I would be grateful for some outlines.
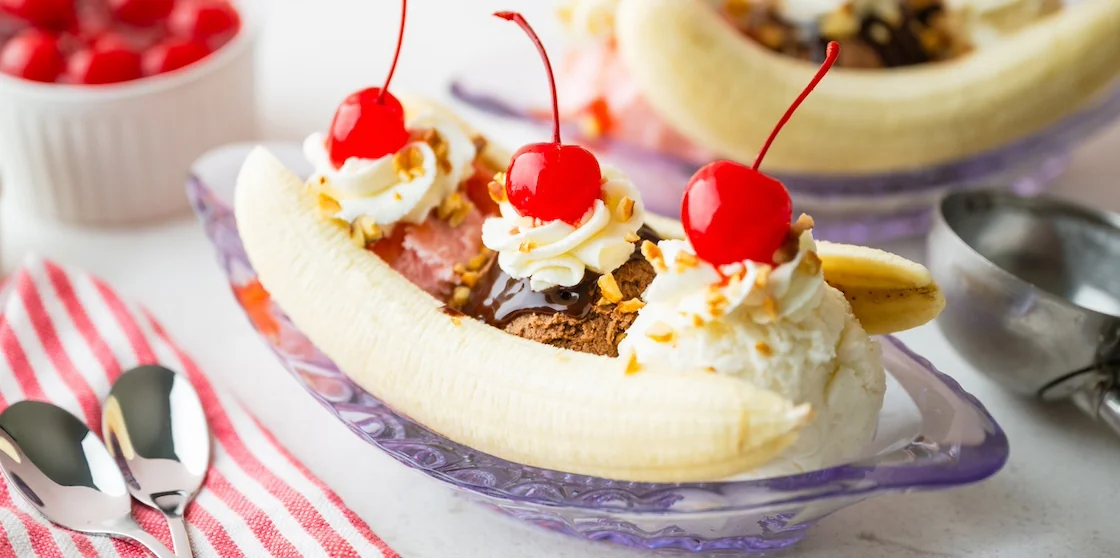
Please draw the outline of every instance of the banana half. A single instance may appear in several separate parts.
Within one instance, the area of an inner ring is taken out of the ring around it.
[[[239,176],[235,197],[236,219],[246,251],[262,285],[308,338],[358,384],[391,407],[454,441],[508,460],[544,468],[626,481],[683,482],[721,479],[760,466],[778,456],[812,418],[812,410],[736,378],[696,371],[644,368],[634,375],[628,361],[559,349],[514,336],[483,323],[442,311],[443,306],[373,254],[353,245],[343,229],[320,217],[313,192],[264,148],[256,148],[247,159]],[[860,298],[853,307],[871,332],[912,325],[932,318],[940,308],[928,295],[937,288],[917,264],[856,248],[829,245],[834,251],[821,253],[824,269],[844,288],[850,280],[853,293],[865,288],[880,295]],[[670,237],[680,232],[679,223],[659,220],[651,224]],[[503,169],[503,153],[495,146],[482,156]],[[913,287],[924,280],[928,292],[917,298]]]
[[[834,69],[804,103],[767,156],[767,168],[777,172],[857,174],[883,172],[927,166],[977,154],[1040,131],[1098,98],[1120,74],[1120,0],[1085,0],[1045,16],[998,41],[952,61],[886,70]],[[734,160],[750,163],[774,125],[816,71],[816,66],[772,52],[741,35],[705,0],[620,0],[614,20],[618,49],[639,88],[661,117],[691,140]]]

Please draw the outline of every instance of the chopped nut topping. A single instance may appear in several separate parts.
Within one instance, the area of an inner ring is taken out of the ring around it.
[[[716,287],[712,287],[709,292],[706,301],[708,305],[710,313],[714,316],[718,316],[723,314],[723,310],[731,303],[722,292]]]
[[[490,254],[481,253],[471,258],[468,262],[466,266],[467,270],[474,271],[478,271],[482,269],[486,262]]]
[[[768,23],[761,26],[758,31],[757,40],[772,50],[776,50],[785,42],[786,32],[783,28],[776,24]]]
[[[342,208],[338,201],[326,194],[320,193],[317,199],[317,205],[321,216],[328,218],[335,216]]]
[[[469,287],[473,287],[479,282],[480,276],[478,272],[473,271],[469,271],[461,274],[461,282],[465,285]]]
[[[648,240],[643,242],[641,249],[643,255],[654,267],[659,272],[668,271],[664,261],[663,255],[658,245]]]
[[[603,298],[613,303],[617,303],[622,301],[623,296],[619,286],[615,278],[612,273],[607,273],[600,276],[597,282],[601,290]]]
[[[362,233],[364,235],[367,242],[372,242],[378,240],[382,237],[382,231],[376,223],[373,218],[367,215],[362,215],[353,221],[352,226],[356,226]]]
[[[519,251],[523,253],[528,253],[532,251],[532,250],[536,248],[536,244],[530,240],[525,240],[519,247]]]
[[[787,263],[795,259],[799,250],[799,239],[797,235],[793,234],[791,229],[791,234],[787,236],[786,240],[778,250],[774,254],[773,260],[776,265]]]
[[[457,192],[453,192],[442,200],[436,211],[437,217],[442,220],[448,220],[461,205],[466,203],[462,196]]]
[[[833,40],[846,39],[856,35],[859,31],[860,24],[851,10],[840,9],[832,12],[823,18],[820,24],[820,31],[821,35]]]
[[[642,367],[638,361],[637,356],[635,352],[631,351],[629,355],[625,372],[626,375],[632,375],[638,373]]]
[[[453,192],[442,201],[436,212],[438,218],[445,220],[453,227],[457,227],[464,222],[466,217],[470,212],[473,207],[471,203],[464,198],[459,192]]]
[[[646,336],[659,343],[671,343],[675,338],[675,331],[667,324],[663,322],[656,322],[649,327],[646,332]]]
[[[727,288],[733,292],[741,285],[745,270],[739,270],[727,278]]]
[[[776,320],[778,317],[778,305],[776,300],[771,296],[766,296],[763,300],[762,306],[765,313],[772,319]]]
[[[627,222],[632,218],[634,213],[635,201],[627,196],[626,196],[621,199],[616,207],[616,219],[621,222]]]
[[[508,200],[504,185],[498,183],[498,182],[493,181],[488,184],[488,192],[492,200],[496,203],[502,203]]]
[[[703,317],[697,314],[691,315],[693,326],[698,327],[703,327],[704,323]]]
[[[320,186],[326,186],[328,181],[327,177],[323,175],[319,175],[318,182]]]
[[[769,283],[770,275],[773,269],[768,265],[764,265],[759,267],[754,283],[757,288],[765,289]]]
[[[453,290],[451,299],[449,301],[449,306],[457,310],[462,308],[468,302],[471,291],[469,287],[463,286],[458,286]]]
[[[626,314],[631,313],[635,313],[645,306],[644,302],[637,298],[633,298],[619,303],[617,308],[619,312]]]
[[[755,347],[758,352],[764,356],[769,357],[773,355],[773,351],[769,344],[762,342],[758,342]]]
[[[600,297],[600,299],[596,302],[596,306],[600,307],[614,304],[616,303],[612,302],[604,297]]]
[[[798,268],[800,269],[809,275],[815,275],[821,271],[822,261],[816,252],[808,251],[804,256],[799,264]]]
[[[423,154],[420,149],[413,145],[409,145],[395,154],[393,160],[394,171],[402,181],[409,182],[419,177],[423,177],[425,172],[423,166]]]
[[[436,157],[439,170],[444,173],[451,173],[452,167],[449,158],[449,152],[450,148],[449,144],[439,131],[435,129],[424,130],[421,136],[421,140],[429,145],[432,149]]]
[[[891,37],[891,33],[890,29],[881,23],[873,23],[868,30],[868,34],[873,41],[882,45],[886,45],[890,43]]]
[[[461,275],[467,271],[466,267],[462,264],[458,263],[453,266],[453,272],[456,274]]]
[[[349,236],[354,245],[361,248],[366,248],[369,244],[382,238],[382,232],[372,218],[366,215],[362,215],[349,224]]]
[[[805,232],[814,229],[815,223],[812,217],[802,212],[798,218],[791,226],[791,232],[798,236]]]
[[[614,342],[616,346],[622,342],[627,336],[626,332],[621,332],[616,335]]]
[[[628,242],[633,243],[637,242],[641,240],[640,236],[633,232],[628,232],[624,238]]]
[[[697,256],[691,253],[684,251],[679,251],[674,262],[678,273],[688,269],[697,267],[699,260]]]
[[[463,208],[462,208],[454,214],[452,216],[447,222],[453,227],[457,227],[464,223],[468,214],[470,213],[471,206],[469,205]]]

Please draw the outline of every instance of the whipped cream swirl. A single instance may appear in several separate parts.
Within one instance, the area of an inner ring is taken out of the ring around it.
[[[811,232],[805,231],[799,237],[797,255],[790,261],[774,267],[750,261],[724,266],[720,270],[697,257],[689,244],[679,240],[661,241],[653,258],[657,275],[643,295],[646,305],[631,326],[619,348],[621,355],[633,351],[641,364],[658,361],[693,369],[711,369],[717,372],[733,373],[740,365],[742,348],[720,341],[727,338],[729,330],[745,325],[757,330],[781,322],[801,322],[818,307],[827,289]]]
[[[426,114],[417,117],[407,125],[414,138],[422,138],[426,132],[433,132],[429,141],[417,139],[408,143],[399,152],[374,159],[351,157],[338,169],[331,162],[324,134],[316,133],[305,139],[304,155],[317,170],[310,180],[312,185],[338,201],[341,208],[334,217],[350,222],[364,215],[371,217],[379,226],[388,227],[399,222],[420,224],[441,201],[456,190],[472,173],[477,150],[469,135],[456,123],[433,114]]]
[[[602,194],[576,227],[560,220],[545,222],[521,215],[508,200],[499,203],[501,216],[488,219],[483,225],[482,238],[484,245],[498,253],[498,264],[503,271],[514,278],[529,278],[531,290],[541,291],[558,286],[570,287],[579,283],[587,270],[603,274],[611,272],[626,263],[633,253],[637,230],[644,224],[645,212],[638,189],[620,170],[604,166],[602,170],[603,179]]]

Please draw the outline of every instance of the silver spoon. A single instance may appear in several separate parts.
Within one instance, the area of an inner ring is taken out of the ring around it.
[[[102,435],[126,478],[129,492],[139,501],[162,512],[168,523],[176,554],[180,558],[193,556],[183,515],[186,508],[201,487],[209,466],[211,445],[208,424],[197,393],[185,377],[161,366],[141,366],[125,373],[116,380],[103,407]]]
[[[105,535],[132,540],[144,546],[159,558],[174,558],[173,554],[158,540],[140,528],[131,515],[131,498],[116,463],[99,439],[79,419],[59,407],[46,403],[22,400],[0,413],[0,465],[9,481],[26,500],[49,520],[63,527],[84,533]]]

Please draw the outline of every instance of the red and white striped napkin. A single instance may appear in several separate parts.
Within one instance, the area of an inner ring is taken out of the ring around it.
[[[109,286],[86,273],[68,270],[47,260],[32,258],[6,283],[0,317],[0,410],[24,398],[52,402],[72,412],[100,434],[101,401],[118,375],[137,364],[159,363],[188,375],[204,405],[214,437],[212,463],[204,487],[186,513],[191,539],[196,556],[249,557],[273,556],[398,557],[389,547],[329,489],[283,449],[269,433],[234,400],[214,387],[192,360],[178,348],[149,313],[122,300]],[[76,533],[54,526],[35,511],[0,478],[0,557],[147,557],[149,553],[127,542]],[[167,526],[158,512],[134,502],[133,511],[140,525],[171,547]]]

